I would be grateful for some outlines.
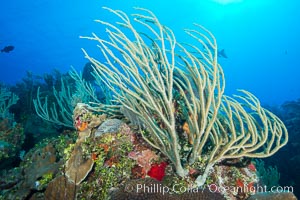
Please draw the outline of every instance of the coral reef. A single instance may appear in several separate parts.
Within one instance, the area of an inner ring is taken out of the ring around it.
[[[64,150],[69,144],[74,143],[72,139],[66,136],[59,136],[61,137],[50,140],[45,140],[38,145],[34,148],[29,151],[25,156],[19,167],[5,172],[6,173],[2,172],[1,177],[1,189],[0,197],[7,199],[29,199],[32,195],[39,196],[43,199],[43,195],[44,191],[47,186],[56,176],[60,174],[61,168],[64,163]]]
[[[131,118],[134,113],[139,119],[140,128],[144,128],[142,135],[145,141],[166,156],[178,175],[183,178],[187,176],[189,167],[195,163],[199,158],[203,160],[202,166],[205,170],[194,180],[198,187],[203,186],[214,166],[226,159],[237,159],[245,157],[254,158],[262,158],[271,156],[286,144],[288,140],[288,132],[282,121],[275,115],[260,105],[260,101],[248,91],[241,90],[242,95],[237,95],[233,98],[224,95],[225,85],[224,71],[218,61],[216,40],[212,33],[200,25],[196,24],[194,29],[186,29],[185,32],[190,38],[194,39],[194,43],[184,44],[177,42],[175,35],[171,29],[161,23],[151,11],[141,8],[136,8],[139,13],[133,14],[134,18],[133,23],[127,14],[119,10],[104,8],[119,18],[120,22],[112,23],[96,20],[107,29],[108,39],[99,38],[95,33],[90,37],[83,37],[97,42],[106,62],[99,61],[92,57],[83,49],[85,56],[95,67],[95,78],[104,81],[107,86],[114,94],[114,101],[122,106],[122,112]],[[144,32],[139,31],[136,24],[142,25]],[[183,127],[178,126],[183,121]],[[186,137],[182,137],[185,133]]]
[[[120,120],[105,119],[101,124],[90,129],[88,136],[86,134],[82,140],[79,135],[76,143],[70,147],[65,169],[65,177],[58,177],[53,180],[54,183],[49,184],[45,194],[49,195],[48,198],[55,196],[59,197],[65,192],[68,198],[76,197],[82,199],[123,199],[130,199],[134,198],[141,199],[161,198],[165,195],[166,199],[211,198],[222,199],[225,197],[229,199],[245,199],[252,194],[254,185],[257,181],[256,170],[252,162],[243,167],[237,167],[221,165],[215,165],[209,179],[208,179],[202,192],[196,192],[197,188],[193,183],[198,174],[205,168],[204,161],[199,160],[190,169],[189,176],[183,179],[177,176],[173,167],[168,164],[168,159],[145,141],[138,131],[131,128]],[[164,187],[173,188],[173,191],[163,195],[159,192],[151,194],[151,192],[142,192],[124,191],[125,186],[134,182],[144,184],[158,184],[162,188]],[[238,187],[243,189],[230,191],[224,191],[225,186]],[[188,188],[194,191],[192,195],[185,191],[181,188]],[[89,116],[95,115],[101,117],[95,113],[90,112]],[[85,166],[82,169],[78,162]],[[67,186],[63,180],[68,180]],[[72,192],[66,191],[69,187]],[[61,184],[60,188],[57,184]],[[72,172],[69,169],[71,166]],[[123,194],[122,198],[119,196]],[[214,192],[208,191],[213,190]]]
[[[79,130],[78,134],[78,138],[73,148],[73,150],[69,158],[66,163],[65,170],[65,174],[69,181],[73,182],[77,185],[81,183],[86,177],[93,168],[94,162],[90,154],[87,156],[84,147],[83,149],[83,144],[90,135],[92,133],[92,129],[98,127],[106,119],[106,115],[95,115],[91,112],[90,107],[85,104],[80,103],[76,106],[74,110],[73,115],[74,126]]]
[[[257,174],[259,178],[259,186],[262,186],[267,188],[267,191],[270,191],[271,188],[275,186],[279,186],[280,174],[276,166],[275,167],[269,166],[270,167],[265,167],[265,164],[263,160],[255,160],[255,164],[257,169]]]
[[[3,119],[5,120],[0,121],[0,160],[1,164],[0,165],[0,169],[3,169],[11,165],[9,164],[15,160],[15,159],[19,158],[19,154],[22,149],[22,146],[25,140],[24,129],[21,125],[22,124],[17,124],[11,125],[11,124],[8,119]]]
[[[272,165],[276,167],[280,173],[280,177],[279,184],[281,186],[286,186],[293,187],[295,195],[299,198],[300,196],[300,190],[297,188],[300,188],[300,139],[299,134],[300,136],[300,99],[296,100],[283,103],[280,107],[271,107],[270,109],[279,116],[284,122],[289,132],[289,143],[284,149],[279,151],[276,155],[264,160],[267,165]]]
[[[145,32],[140,32],[127,14],[121,11],[104,8],[121,19],[117,25],[102,21],[96,21],[107,27],[108,41],[95,35],[86,38],[97,41],[106,61],[102,63],[91,57],[83,50],[90,62],[85,69],[87,80],[73,69],[66,75],[43,77],[47,85],[31,84],[31,94],[38,93],[33,103],[37,117],[54,124],[45,129],[54,129],[62,134],[58,137],[45,140],[26,153],[20,150],[24,140],[24,131],[21,125],[13,123],[6,118],[0,118],[0,158],[1,162],[9,156],[16,156],[18,152],[22,152],[21,163],[18,168],[2,171],[0,186],[1,190],[0,199],[119,199],[228,199],[232,200],[278,198],[295,199],[292,193],[271,194],[257,193],[259,184],[274,185],[263,178],[263,173],[267,176],[274,175],[273,181],[278,182],[279,176],[274,170],[263,171],[264,167],[261,162],[254,162],[253,158],[264,158],[273,155],[287,143],[288,135],[286,127],[276,115],[261,106],[259,100],[251,93],[241,90],[242,94],[232,98],[224,95],[225,81],[223,69],[218,63],[216,38],[201,25],[195,25],[195,29],[184,30],[196,42],[191,44],[179,43],[171,29],[161,24],[151,11],[140,8],[136,8],[140,13],[134,14],[134,21],[142,26]],[[18,99],[5,90],[0,91],[0,114],[8,117],[8,108]],[[290,118],[287,122],[289,130],[298,123],[298,116],[290,116],[293,112],[287,112]],[[298,109],[298,102],[284,105],[284,109]],[[104,91],[108,92],[107,98],[99,98],[100,94],[105,95]],[[299,157],[292,157],[295,162]],[[34,127],[33,123],[26,127]]]
[[[255,187],[259,180],[256,174],[257,169],[251,161],[238,159],[232,160],[225,160],[213,167],[203,187],[199,189],[193,182],[205,169],[206,158],[199,159],[189,167],[189,174],[184,179],[178,176],[173,166],[169,164],[169,159],[150,145],[144,139],[140,130],[126,124],[123,120],[115,119],[107,119],[101,114],[85,105],[80,104],[74,112],[74,127],[86,122],[87,124],[84,130],[78,129],[76,142],[65,136],[45,142],[26,154],[19,170],[12,171],[7,173],[14,174],[11,179],[7,179],[0,185],[3,189],[2,198],[11,199],[19,198],[38,199],[127,199],[169,199],[173,200],[180,199],[246,199],[255,193]],[[20,175],[22,170],[24,174]],[[228,187],[232,189],[224,189]]]
[[[13,114],[9,112],[10,107],[15,104],[16,104],[19,99],[19,98],[16,94],[11,92],[8,88],[1,85],[0,86],[0,120],[6,119],[13,120],[15,120],[12,118],[14,118]]]
[[[10,112],[10,108],[15,104],[16,104],[19,98],[16,94],[12,92],[6,87],[0,85],[0,164],[0,169],[4,169],[11,165],[18,157],[25,139],[24,129],[22,125],[16,123],[14,118],[14,114]]]
[[[97,81],[96,85],[91,82],[85,80],[82,74],[77,72],[73,67],[66,76],[61,77],[60,83],[57,87],[53,87],[53,90],[51,96],[53,96],[51,105],[48,101],[48,96],[43,97],[40,91],[40,87],[37,88],[37,94],[36,99],[33,99],[33,104],[37,115],[44,120],[54,124],[59,125],[70,128],[74,128],[72,122],[72,113],[76,105],[80,103],[89,103],[87,102],[101,103],[101,101],[108,101],[108,95],[103,99],[99,97],[101,95],[98,93],[104,94],[103,92],[106,88],[102,81]],[[72,84],[67,84],[71,82]],[[111,92],[106,92],[109,94]]]
[[[259,193],[252,196],[247,200],[297,200],[296,196],[293,193],[289,192],[273,193],[269,193],[270,192],[266,193]]]

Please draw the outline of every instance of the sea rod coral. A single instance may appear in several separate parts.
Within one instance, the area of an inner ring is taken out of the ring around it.
[[[106,62],[101,62],[89,56],[87,52],[83,50],[87,59],[95,66],[96,77],[105,82],[107,86],[115,94],[115,101],[121,104],[123,108],[137,115],[146,129],[142,131],[143,137],[149,144],[163,153],[170,160],[179,176],[183,177],[187,175],[189,167],[200,159],[206,165],[195,181],[198,186],[203,185],[213,166],[217,163],[226,159],[233,159],[245,157],[260,158],[271,156],[288,142],[288,134],[286,128],[280,119],[272,113],[261,107],[259,100],[249,92],[241,90],[242,94],[232,98],[224,95],[225,80],[222,68],[218,62],[217,53],[218,49],[216,40],[212,33],[200,25],[195,24],[195,29],[187,29],[183,31],[188,35],[188,40],[194,43],[179,43],[171,29],[163,25],[151,11],[141,8],[136,8],[139,14],[132,14],[132,18],[122,11],[105,8],[119,19],[115,24],[99,20],[95,21],[106,27],[107,39],[101,38],[94,34],[90,37],[82,37],[98,42],[98,46]],[[181,137],[183,130],[179,127],[176,113],[180,111],[183,115],[187,125],[184,130],[188,130],[188,138]],[[183,149],[187,149],[189,153],[183,153]]]

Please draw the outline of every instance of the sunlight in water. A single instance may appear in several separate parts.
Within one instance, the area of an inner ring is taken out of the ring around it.
[[[213,0],[213,1],[224,5],[234,3],[238,3],[244,1],[242,0]]]

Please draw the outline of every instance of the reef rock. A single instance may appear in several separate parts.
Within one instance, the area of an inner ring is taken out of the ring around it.
[[[118,132],[120,128],[123,123],[121,120],[117,119],[108,119],[102,123],[96,131],[95,133],[95,137],[99,137],[104,134],[107,133],[112,133],[110,134],[116,133]]]
[[[71,200],[76,199],[74,195],[76,195],[76,185],[73,183],[69,182],[65,176],[59,176],[49,183],[47,188],[44,194],[45,200],[53,200],[57,199],[66,200]]]
[[[36,181],[38,181],[44,174],[49,173],[55,174],[59,171],[59,166],[61,166],[62,162],[57,162],[56,150],[53,144],[51,143],[50,143],[41,149],[37,149],[31,156],[32,163],[29,163],[28,167],[24,169],[25,177],[24,187],[28,187],[31,189],[37,189],[36,186]],[[26,155],[27,158],[31,155]]]
[[[253,195],[246,200],[297,200],[297,198],[293,193],[289,192],[272,193],[270,192],[266,192],[262,193],[258,193]]]

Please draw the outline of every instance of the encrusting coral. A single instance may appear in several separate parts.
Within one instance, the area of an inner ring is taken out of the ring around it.
[[[93,159],[90,157],[86,158],[84,157],[84,153],[80,143],[76,143],[73,150],[70,158],[66,163],[65,172],[65,174],[69,181],[70,181],[78,185],[79,184],[83,181],[91,170],[92,170],[94,163]]]

